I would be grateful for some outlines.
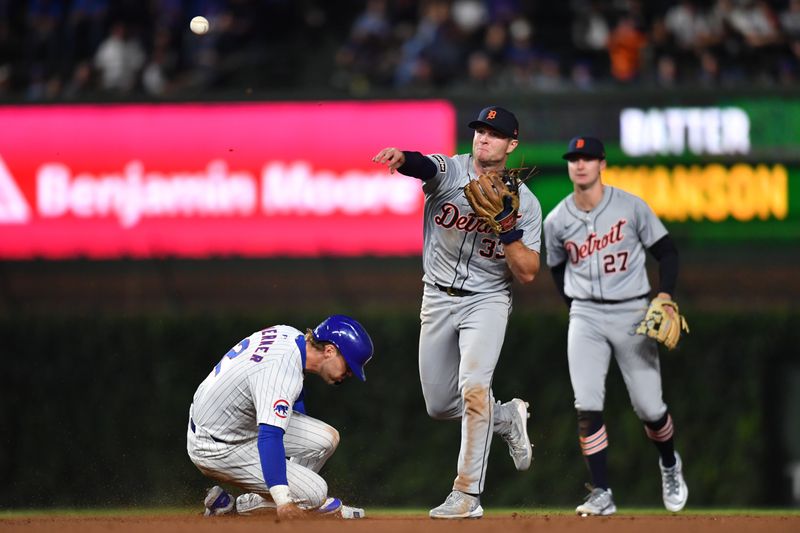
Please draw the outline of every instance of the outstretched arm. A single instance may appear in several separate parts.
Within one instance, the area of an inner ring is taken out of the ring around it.
[[[391,174],[396,170],[402,174],[413,177],[425,180],[435,177],[437,170],[436,164],[419,152],[413,151],[402,151],[394,147],[390,147],[382,150],[373,157],[372,161],[388,167]]]

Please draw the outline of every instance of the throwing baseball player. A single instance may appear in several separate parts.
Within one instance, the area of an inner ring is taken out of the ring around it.
[[[576,511],[580,515],[610,515],[616,511],[607,475],[607,453],[609,442],[603,416],[606,377],[613,354],[622,373],[634,410],[643,423],[645,433],[658,449],[664,506],[671,512],[681,511],[687,501],[688,489],[683,477],[681,458],[674,448],[673,421],[663,400],[657,339],[671,348],[676,345],[685,322],[671,296],[675,289],[678,271],[678,252],[665,227],[643,200],[619,189],[602,184],[602,173],[606,167],[604,146],[600,140],[590,137],[574,137],[564,155],[574,190],[549,213],[545,221],[545,239],[547,261],[558,289],[569,305],[568,360],[578,419],[579,444],[591,475],[593,489]],[[650,287],[645,266],[646,249],[659,261],[659,292],[648,307]]]
[[[225,354],[197,389],[190,407],[187,435],[187,451],[191,460],[203,474],[222,483],[229,483],[247,491],[234,502],[231,495],[218,486],[212,488],[205,499],[206,515],[211,516],[238,512],[245,515],[268,507],[276,510],[279,519],[299,518],[312,513],[324,513],[349,518],[364,517],[363,509],[346,506],[337,498],[328,498],[326,482],[318,473],[339,444],[339,432],[328,424],[304,414],[303,395],[304,372],[317,374],[329,384],[338,384],[352,375],[365,382],[364,367],[373,355],[373,343],[362,325],[349,316],[333,315],[305,334],[290,326],[280,325],[265,328],[246,337]]]
[[[491,384],[502,346],[512,303],[510,284],[513,277],[524,283],[530,283],[538,273],[542,215],[540,205],[533,193],[505,168],[507,158],[518,145],[518,122],[513,113],[501,107],[491,106],[482,110],[476,120],[468,124],[474,131],[472,153],[450,157],[442,154],[424,155],[391,147],[383,149],[372,160],[400,173],[421,179],[425,196],[423,265],[424,269],[419,350],[420,380],[428,414],[437,420],[461,420],[461,446],[452,491],[443,504],[430,511],[430,517],[447,519],[478,518],[483,515],[480,499],[484,486],[492,432],[500,434],[508,444],[510,453],[518,470],[529,469],[533,452],[527,432],[528,404],[517,398],[502,404],[494,401]]]

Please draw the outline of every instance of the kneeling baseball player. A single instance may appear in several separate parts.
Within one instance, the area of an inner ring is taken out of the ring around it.
[[[280,520],[326,515],[344,518],[364,518],[364,510],[343,505],[340,499],[328,497],[327,483],[318,473],[339,444],[339,432],[332,426],[304,414],[303,395],[304,372],[316,373],[329,384],[338,384],[353,375],[365,382],[364,366],[373,356],[373,342],[364,327],[354,319],[343,315],[333,315],[305,334],[290,326],[280,325],[269,327],[248,336],[227,352],[197,389],[190,407],[187,434],[187,451],[191,460],[203,474],[219,482],[234,485],[248,492],[235,499],[219,485],[210,489],[205,499],[205,515],[248,514],[273,509]]]

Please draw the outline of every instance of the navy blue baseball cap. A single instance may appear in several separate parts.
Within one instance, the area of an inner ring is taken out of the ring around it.
[[[482,109],[476,120],[469,123],[468,127],[475,129],[481,126],[487,126],[510,138],[517,139],[519,126],[516,116],[511,112],[499,106],[490,106]]]
[[[570,140],[567,152],[561,157],[568,160],[573,156],[580,155],[597,159],[605,159],[605,151],[603,143],[598,138],[579,136]]]
[[[314,329],[313,334],[316,339],[334,344],[342,355],[353,374],[362,381],[366,381],[364,367],[372,357],[374,352],[373,342],[364,327],[354,319],[345,315],[332,315],[327,318]]]

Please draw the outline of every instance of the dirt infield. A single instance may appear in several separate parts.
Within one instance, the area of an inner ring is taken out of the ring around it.
[[[418,533],[456,531],[460,533],[514,533],[518,532],[575,533],[630,533],[635,532],[658,533],[731,533],[746,532],[795,533],[800,531],[800,515],[675,515],[631,515],[619,514],[612,517],[583,518],[564,514],[515,514],[501,516],[490,516],[477,520],[449,521],[435,521],[424,517],[402,516],[384,516],[355,520],[320,520],[297,522],[279,522],[268,516],[206,519],[200,516],[185,515],[97,517],[50,516],[0,519],[0,532],[114,533],[143,532],[151,533],[172,532],[203,533],[207,532],[244,533],[282,532],[301,533],[394,533],[409,532]]]

